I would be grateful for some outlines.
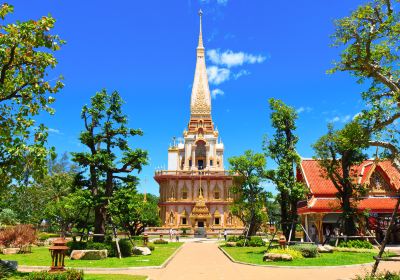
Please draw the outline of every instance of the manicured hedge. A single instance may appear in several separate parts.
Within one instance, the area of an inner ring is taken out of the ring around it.
[[[48,271],[34,272],[30,273],[26,278],[23,279],[30,280],[82,280],[84,279],[84,275],[83,271],[77,270],[67,270],[67,271],[60,273],[49,273]]]
[[[339,247],[349,248],[366,249],[373,249],[373,247],[371,243],[369,241],[365,240],[349,240],[347,241],[341,241],[338,246]]]
[[[372,276],[368,274],[364,276],[355,276],[357,277],[353,280],[400,280],[400,272],[391,272],[387,271],[385,272],[376,274],[375,276]]]
[[[154,240],[153,243],[154,244],[168,244],[168,241],[167,241],[163,239],[156,239],[158,240]]]
[[[300,244],[291,246],[289,247],[293,250],[295,250],[301,252],[302,256],[306,258],[314,258],[318,256],[318,248],[316,245],[308,244]]]

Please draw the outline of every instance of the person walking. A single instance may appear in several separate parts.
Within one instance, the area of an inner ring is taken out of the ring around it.
[[[224,240],[227,241],[227,236],[228,234],[226,229],[224,229],[224,234],[223,232],[224,238]]]
[[[310,229],[310,231],[311,241],[315,243],[316,241],[316,235],[317,237],[316,233],[316,229],[315,225],[312,225]]]
[[[170,241],[174,240],[173,239],[173,230],[174,229],[170,228],[169,233],[170,237]]]

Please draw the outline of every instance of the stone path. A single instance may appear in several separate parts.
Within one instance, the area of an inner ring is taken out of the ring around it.
[[[112,274],[146,275],[152,280],[223,280],[236,280],[277,279],[282,280],[287,279],[294,280],[311,279],[325,280],[352,279],[356,275],[365,274],[371,271],[371,265],[367,265],[347,267],[325,268],[284,268],[262,267],[232,263],[219,249],[215,241],[193,242],[184,243],[181,249],[164,269],[137,269],[131,270],[117,269],[91,270],[84,273],[90,274],[110,274],[109,280],[113,279],[118,280],[117,276],[113,277]],[[398,262],[385,262],[380,265],[380,270],[400,271],[400,266]],[[24,271],[41,270],[43,269],[22,269]],[[399,250],[400,248],[391,248],[393,252]]]
[[[320,268],[316,269],[296,268],[275,268],[261,267],[237,264],[230,261],[218,248],[217,244],[209,243],[186,243],[180,251],[164,269],[148,269],[109,271],[92,271],[89,273],[107,273],[124,274],[147,275],[153,280],[205,280],[227,280],[282,279],[298,280],[305,279],[309,280],[314,279],[329,280],[346,279],[350,279],[357,274],[364,274],[371,270],[370,265],[342,268]],[[400,270],[399,263],[382,263],[381,268],[388,270]],[[116,279],[110,275],[110,279]]]

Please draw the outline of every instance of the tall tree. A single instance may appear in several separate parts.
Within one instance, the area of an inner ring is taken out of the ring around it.
[[[234,181],[232,189],[233,193],[236,194],[233,204],[231,208],[233,214],[239,218],[245,225],[248,230],[248,235],[255,235],[263,223],[266,222],[267,216],[265,210],[265,204],[267,197],[271,194],[267,193],[262,185],[262,183],[269,178],[269,171],[266,170],[266,159],[264,155],[260,153],[255,153],[248,149],[243,155],[230,158],[229,160],[231,173],[234,175]]]
[[[360,83],[367,82],[370,88],[361,95],[368,106],[358,117],[358,121],[363,124],[366,134],[369,134],[369,146],[383,147],[385,155],[392,159],[394,165],[400,166],[399,128],[396,124],[400,117],[400,57],[398,53],[400,39],[400,16],[397,1],[387,0],[373,0],[359,7],[348,16],[336,21],[336,31],[333,36],[336,46],[344,47],[341,58],[330,72],[343,71],[348,72],[359,79]],[[372,276],[376,273],[379,263],[379,259],[383,254],[391,228],[390,226],[384,240],[377,260],[372,271]],[[400,198],[394,211],[389,225],[393,225],[393,220],[397,214]]]
[[[354,171],[354,167],[367,158],[367,156],[363,151],[366,147],[368,140],[368,135],[365,135],[363,127],[358,123],[354,121],[346,125],[343,129],[335,131],[330,124],[328,133],[320,138],[314,145],[316,157],[323,171],[323,175],[332,182],[337,190],[337,196],[340,201],[342,212],[342,226],[344,234],[350,236],[356,235],[356,231],[355,220],[359,214],[357,210],[357,202],[362,195],[366,193],[363,186],[358,184],[357,175]]]
[[[362,93],[362,97],[366,104],[366,109],[359,114],[358,119],[370,137],[368,145],[380,147],[387,150],[387,154],[395,161],[399,162],[400,158],[399,137],[399,130],[395,123],[400,117],[400,59],[398,51],[400,44],[400,13],[394,9],[399,7],[393,0],[373,0],[359,7],[347,17],[335,21],[336,30],[333,36],[335,46],[344,47],[340,60],[336,62],[334,68],[328,72],[332,73],[339,71],[347,72],[358,78],[359,83],[367,83],[369,89]]]
[[[129,187],[124,187],[115,191],[113,198],[110,202],[109,209],[114,221],[117,225],[125,230],[132,236],[139,235],[144,232],[145,228],[151,226],[160,226],[160,220],[158,212],[158,197],[150,194],[146,195],[146,197],[142,194],[137,193],[135,188]]]
[[[67,154],[65,154],[61,157],[49,158],[47,165],[47,174],[33,182],[14,184],[8,187],[6,192],[4,192],[0,204],[0,208],[11,208],[17,215],[21,222],[35,225],[39,225],[44,218],[46,218],[43,209],[46,205],[59,202],[63,197],[71,193],[74,187],[74,180],[77,171],[75,167],[69,164]]]
[[[59,78],[48,78],[48,70],[55,67],[57,63],[54,54],[64,42],[56,35],[49,34],[55,23],[55,19],[51,17],[43,17],[38,20],[31,20],[23,22],[5,23],[5,17],[14,11],[13,5],[3,4],[0,8],[0,16],[3,22],[0,26],[0,162],[0,188],[9,186],[12,182],[25,181],[31,177],[39,177],[46,172],[48,154],[53,151],[46,149],[47,129],[43,124],[36,124],[33,118],[43,111],[53,114],[53,109],[49,106],[55,101],[53,94],[58,92],[63,86]]]
[[[269,101],[270,108],[272,112],[270,116],[272,127],[276,130],[272,138],[264,140],[264,148],[266,155],[275,161],[278,166],[273,175],[273,180],[277,187],[279,192],[278,200],[280,204],[281,212],[281,224],[284,235],[289,239],[290,230],[296,226],[298,217],[297,208],[297,203],[305,196],[305,189],[304,185],[296,180],[296,169],[300,163],[300,157],[296,151],[296,146],[298,141],[298,137],[295,133],[296,127],[296,121],[298,117],[297,113],[295,109],[285,104],[280,100],[271,98]]]
[[[91,107],[84,105],[81,116],[84,122],[84,130],[80,136],[80,141],[88,148],[88,152],[73,153],[73,160],[82,167],[88,169],[90,178],[90,189],[95,200],[95,229],[94,233],[97,234],[94,239],[99,242],[103,241],[106,230],[106,223],[108,218],[107,207],[115,189],[115,185],[119,182],[127,184],[136,184],[137,178],[131,174],[135,171],[140,172],[143,165],[147,164],[147,152],[141,149],[131,149],[128,144],[128,139],[133,136],[140,136],[144,133],[139,129],[132,129],[127,127],[128,120],[126,115],[123,114],[122,109],[123,100],[116,91],[110,94],[103,90],[94,95],[91,99]]]

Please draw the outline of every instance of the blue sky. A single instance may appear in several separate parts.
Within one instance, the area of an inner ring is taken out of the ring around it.
[[[140,175],[143,183],[146,177],[146,191],[158,194],[158,187],[152,178],[155,168],[167,165],[167,148],[173,136],[180,137],[189,120],[191,86],[194,74],[198,33],[198,9],[203,9],[203,30],[211,87],[216,95],[213,101],[213,118],[225,145],[225,159],[249,149],[260,151],[263,135],[273,133],[270,126],[267,100],[272,97],[279,98],[299,111],[298,132],[300,139],[298,150],[302,157],[313,157],[311,145],[326,132],[327,122],[332,121],[337,126],[350,119],[362,108],[360,93],[363,89],[346,72],[327,76],[326,71],[338,57],[340,49],[330,47],[332,42],[330,36],[334,31],[333,20],[347,15],[365,1],[351,0],[322,1],[210,0],[197,0],[165,1],[161,0],[139,1],[120,0],[108,1],[99,0],[93,1],[16,0],[11,2],[16,8],[11,20],[35,19],[51,13],[57,20],[55,32],[68,42],[57,54],[59,63],[56,70],[50,72],[49,78],[62,74],[65,78],[65,87],[57,96],[55,116],[42,115],[39,119],[50,127],[49,144],[56,147],[59,153],[83,150],[77,138],[82,128],[80,113],[82,107],[95,92],[105,88],[110,91],[118,90],[126,102],[124,109],[129,117],[131,127],[143,129],[145,136],[132,139],[131,145],[149,150],[151,162]],[[143,191],[144,183],[138,188]],[[269,161],[269,167],[275,166]]]

